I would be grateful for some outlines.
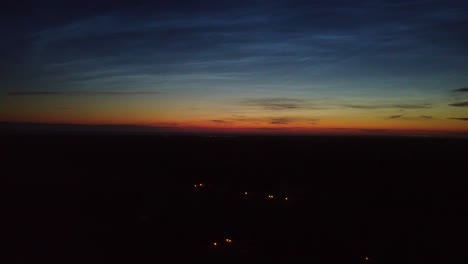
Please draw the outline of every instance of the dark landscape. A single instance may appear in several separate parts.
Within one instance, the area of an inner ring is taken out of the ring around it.
[[[464,139],[392,137],[325,136],[165,135],[69,133],[8,133],[1,136],[3,168],[2,200],[7,205],[2,210],[2,225],[7,231],[2,235],[7,244],[5,251],[14,263],[142,263],[216,260],[222,262],[347,263],[465,263],[468,232],[467,186],[466,181],[468,141]]]

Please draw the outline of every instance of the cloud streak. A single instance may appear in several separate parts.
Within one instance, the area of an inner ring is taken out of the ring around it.
[[[418,117],[421,119],[427,120],[431,120],[434,118],[432,116],[422,115]]]
[[[450,118],[448,119],[463,121],[468,121],[468,117],[458,117],[454,118]]]
[[[68,95],[77,95],[84,96],[105,95],[121,96],[128,95],[154,95],[160,93],[156,91],[15,91],[13,92],[8,92],[8,96],[45,96]]]
[[[220,119],[217,119],[213,120],[209,120],[214,123],[223,124],[230,123],[230,121],[228,121]]]
[[[321,120],[318,118],[312,118],[301,116],[278,116],[262,117],[248,116],[232,115],[232,117],[219,120],[223,122],[240,123],[254,123],[259,124],[282,125],[286,125],[294,123],[308,124],[313,125],[317,124]],[[216,120],[211,120],[214,121]]]
[[[394,115],[384,118],[387,119],[393,119],[410,120],[425,120],[430,121],[428,120],[433,120],[434,118],[435,117],[426,115],[414,116],[407,116],[404,114],[400,114],[398,115]]]
[[[270,124],[274,124],[285,125],[290,123],[291,121],[291,119],[289,118],[272,118],[270,122]]]
[[[468,92],[468,88],[461,88],[453,90],[455,92]]]
[[[259,107],[263,109],[270,110],[287,110],[305,108],[304,101],[299,99],[287,98],[264,98],[262,99],[249,99],[242,101],[242,104],[249,106]]]
[[[433,106],[429,103],[374,103],[370,104],[358,103],[345,103],[329,101],[322,101],[292,98],[256,98],[254,99],[248,99],[241,101],[242,105],[257,107],[266,110],[284,110],[305,109],[318,110],[340,108],[347,108],[367,110],[382,109],[427,109]]]
[[[399,115],[395,115],[387,117],[386,119],[400,119],[404,116],[401,114]]]
[[[464,101],[466,102],[462,102],[449,104],[450,106],[459,107],[468,107],[468,101]]]
[[[424,109],[433,107],[429,104],[425,103],[423,104],[344,104],[343,106],[345,107],[359,109],[388,109],[392,108],[407,109]]]

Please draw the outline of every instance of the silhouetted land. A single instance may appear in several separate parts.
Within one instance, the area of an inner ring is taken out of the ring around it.
[[[308,263],[465,263],[468,244],[468,187],[466,183],[468,164],[468,141],[464,139],[427,138],[234,136],[224,137],[143,135],[8,134],[1,137],[2,183],[2,225],[7,231],[1,235],[7,243],[5,250],[12,263],[172,263],[183,259],[195,263],[216,259],[223,263],[233,261],[267,263],[273,261]],[[193,188],[197,183],[205,183],[204,188]],[[232,239],[232,244],[225,245],[225,238]],[[276,199],[267,199],[271,193]]]

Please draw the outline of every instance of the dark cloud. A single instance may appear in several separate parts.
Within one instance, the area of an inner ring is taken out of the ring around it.
[[[292,121],[290,118],[272,118],[270,124],[279,124],[283,125],[288,124]]]
[[[434,118],[432,116],[422,115],[418,117],[421,119],[430,120]]]
[[[153,91],[16,91],[12,92],[9,92],[8,95],[11,96],[41,96],[66,95],[150,95],[159,94],[159,92]]]
[[[395,115],[387,117],[386,119],[398,119],[403,118],[403,115],[401,114],[399,115]]]
[[[266,123],[280,125],[285,125],[298,122],[306,122],[310,124],[315,124],[321,120],[317,118],[309,118],[298,116],[286,116],[264,117],[252,117],[233,115],[233,116],[234,117],[227,120],[233,120],[231,121],[242,122]]]
[[[233,117],[229,119],[233,121],[246,122],[250,122],[261,123],[266,121],[270,119],[267,119],[258,117],[240,116],[233,116]]]
[[[285,125],[296,122],[307,122],[311,124],[315,124],[321,119],[316,118],[312,118],[294,117],[276,117],[271,119],[269,123],[272,124]]]
[[[216,120],[211,120],[211,122],[218,123],[230,123],[230,122],[225,120],[215,119]]]
[[[463,117],[461,118],[450,118],[448,119],[457,120],[464,121],[468,121],[468,117]]]
[[[344,107],[346,107],[358,109],[386,109],[390,108],[409,109],[420,109],[431,108],[431,104],[369,104],[365,105],[357,104],[345,104]]]
[[[343,106],[351,108],[360,109],[375,109],[382,108],[381,106],[371,105],[359,105],[349,104],[351,105],[345,104],[347,105],[343,105]]]
[[[464,101],[466,102],[462,102],[449,104],[450,106],[459,107],[468,107],[468,101]]]
[[[400,115],[395,115],[387,117],[386,119],[394,119],[411,120],[430,120],[434,119],[433,116],[424,115],[416,116],[407,116],[403,114],[398,114]]]
[[[287,98],[264,98],[262,99],[248,99],[241,102],[244,104],[250,106],[259,107],[268,110],[284,110],[295,109],[304,108],[304,101],[299,99]]]
[[[430,108],[432,107],[428,104],[394,104],[396,105],[392,105],[389,107],[393,108],[410,109],[419,109]]]
[[[468,92],[468,88],[461,88],[453,90],[455,92]]]

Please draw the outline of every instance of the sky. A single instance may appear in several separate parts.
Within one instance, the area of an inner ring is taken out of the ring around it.
[[[0,22],[2,37],[0,45],[0,121],[33,123],[147,126],[174,131],[210,131],[274,133],[338,133],[342,131],[357,133],[380,131],[388,133],[468,133],[468,2],[445,0],[300,1],[94,1],[45,1],[9,1],[2,7]]]

